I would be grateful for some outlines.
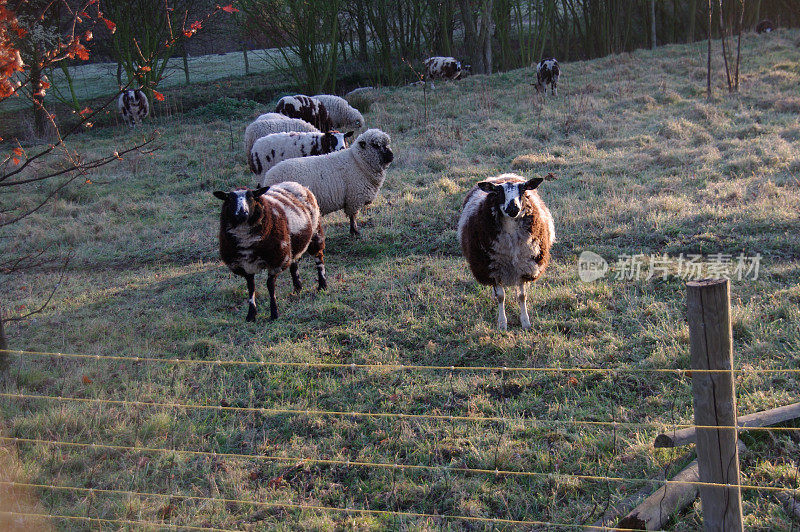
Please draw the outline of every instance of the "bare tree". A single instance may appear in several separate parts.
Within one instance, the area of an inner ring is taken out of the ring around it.
[[[491,45],[493,24],[492,16],[493,6],[493,0],[460,0],[461,16],[464,27],[464,41],[474,73],[491,74],[492,70],[492,49]]]

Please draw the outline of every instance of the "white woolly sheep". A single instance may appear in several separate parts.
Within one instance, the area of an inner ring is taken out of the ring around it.
[[[141,89],[131,89],[121,93],[118,99],[118,110],[122,117],[124,122],[131,127],[135,127],[139,123],[149,114],[149,103],[145,94]]]
[[[351,106],[345,99],[338,96],[322,94],[313,96],[313,97],[321,102],[326,108],[331,125],[333,129],[343,131],[353,131],[363,128],[365,123],[364,118],[360,111]]]
[[[271,120],[285,120],[290,118],[288,116],[278,113],[272,112],[268,112],[257,117],[254,121]]]
[[[358,210],[374,201],[385,179],[385,171],[395,156],[389,146],[390,136],[377,129],[370,129],[359,135],[350,148],[325,155],[292,159],[281,162],[264,174],[260,181],[260,186],[287,181],[295,181],[308,187],[316,197],[323,215],[343,209],[350,219],[350,231],[354,236],[359,234],[356,218]]]
[[[477,281],[484,285],[492,286],[498,302],[498,328],[504,331],[507,327],[505,308],[505,286],[517,286],[521,326],[526,329],[531,327],[525,291],[528,282],[536,281],[543,273],[550,260],[550,248],[555,239],[553,220],[550,212],[535,189],[542,182],[542,178],[525,179],[515,174],[505,174],[479,182],[469,191],[464,201],[458,227],[458,238],[469,267]]]
[[[320,155],[329,153],[347,148],[346,138],[352,136],[353,132],[343,133],[336,131],[330,131],[325,133],[317,132],[290,132],[274,133],[258,139],[253,145],[249,159],[251,164],[250,168],[253,173],[261,175],[283,160],[300,157]]]
[[[244,277],[248,288],[249,308],[246,321],[255,321],[257,309],[256,305],[254,275],[266,269],[268,273],[267,285],[270,298],[270,318],[274,320],[278,317],[275,293],[275,277],[288,267],[291,273],[294,289],[298,292],[302,289],[297,262],[305,252],[314,257],[317,267],[319,291],[327,288],[323,254],[325,243],[319,208],[313,194],[307,188],[292,182],[286,182],[276,186],[260,188],[254,191],[246,188],[237,188],[229,192],[215,191],[213,195],[223,201],[220,219],[219,243],[221,259],[234,274]]]
[[[251,150],[256,140],[260,138],[274,133],[295,131],[300,132],[320,132],[317,128],[302,120],[298,119],[293,119],[282,116],[281,119],[258,120],[248,125],[245,131],[244,140],[245,154],[248,159],[248,163],[252,168],[252,161],[250,161]]]

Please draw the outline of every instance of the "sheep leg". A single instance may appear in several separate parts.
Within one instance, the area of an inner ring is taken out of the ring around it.
[[[358,227],[357,221],[356,219],[357,213],[354,213],[349,215],[350,223],[350,234],[355,237],[360,236],[360,231]]]
[[[520,315],[521,327],[524,329],[531,329],[531,323],[530,318],[528,312],[527,306],[526,283],[524,282],[518,286],[518,298],[520,309]]]
[[[313,256],[316,264],[318,276],[318,289],[323,290],[327,289],[327,284],[323,253],[325,246],[324,232],[320,223],[317,227],[315,234],[313,235],[307,251],[309,255]]]
[[[505,310],[505,291],[503,285],[494,285],[494,293],[498,303],[498,329],[503,330],[507,330],[507,320]]]
[[[270,298],[270,319],[274,320],[278,318],[277,307],[277,302],[275,296],[275,283],[276,275],[270,274],[267,280],[267,286]]]
[[[290,266],[290,271],[292,279],[293,284],[295,291],[299,293],[302,289],[302,283],[299,277],[298,270],[298,262],[293,262]]]
[[[245,279],[247,284],[248,292],[249,310],[245,321],[252,322],[256,320],[257,309],[255,295],[255,291],[254,274],[246,274]]]
[[[557,95],[557,81],[554,81],[552,84],[552,93],[554,96]]]

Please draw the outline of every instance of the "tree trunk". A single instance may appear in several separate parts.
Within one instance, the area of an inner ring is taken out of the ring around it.
[[[722,0],[719,0],[719,17],[722,51],[727,83],[729,92],[733,92],[733,87],[731,77],[728,61],[728,58],[726,42],[726,27],[724,21],[723,5]]]
[[[697,5],[697,0],[691,0],[689,6],[689,20],[687,38],[687,42],[690,43],[694,42],[695,36],[696,23]]]
[[[492,72],[492,28],[492,14],[493,0],[483,0],[481,23],[481,28],[479,37],[482,50],[482,54],[485,73],[490,75]]]
[[[39,45],[35,45],[34,60],[30,66],[30,83],[32,94],[31,98],[33,103],[34,123],[34,133],[36,137],[43,138],[47,137],[49,117],[44,105],[43,73],[41,67],[41,55]]]
[[[712,0],[708,0],[708,39],[707,62],[707,97],[711,98],[712,94],[711,77],[711,63],[712,41]]]
[[[247,45],[243,40],[241,44],[243,56],[245,69],[245,73],[247,76],[250,72],[249,66],[248,51]]]
[[[122,69],[123,71],[122,63],[118,61],[117,64],[117,72],[116,74],[118,85],[121,89],[122,85]]]
[[[188,60],[188,54],[186,50],[185,46],[183,46],[182,55],[183,65],[185,77],[185,84],[188,85],[190,84],[190,74]]]
[[[8,345],[7,340],[5,334],[3,316],[3,308],[1,303],[0,305],[0,350],[4,350],[8,349]],[[1,373],[8,369],[9,363],[9,357],[8,353],[4,352],[0,352],[0,373]]]
[[[651,49],[653,49],[657,46],[656,37],[656,29],[655,6],[655,0],[650,0],[650,11],[651,33]]]
[[[356,13],[356,17],[357,36],[359,44],[359,59],[363,62],[368,62],[368,53],[366,17],[365,11],[364,0],[356,0],[355,5]]]

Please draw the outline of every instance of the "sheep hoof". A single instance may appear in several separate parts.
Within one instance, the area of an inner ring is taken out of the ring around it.
[[[248,312],[246,319],[247,322],[255,322],[256,320],[256,313],[255,311],[252,311]]]

